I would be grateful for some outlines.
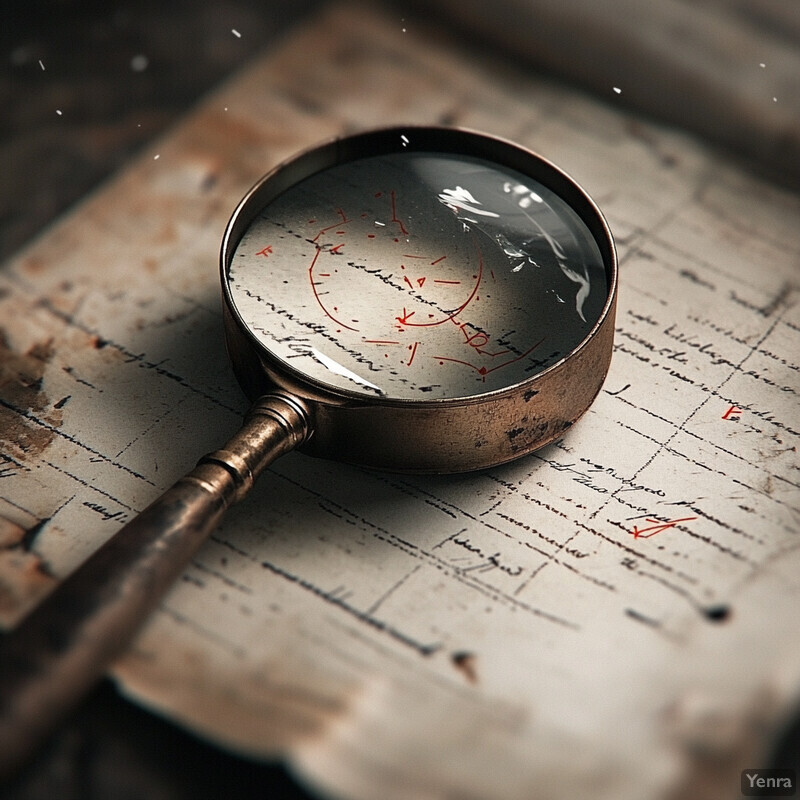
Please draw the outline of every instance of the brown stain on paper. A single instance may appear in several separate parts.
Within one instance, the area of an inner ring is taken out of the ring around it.
[[[464,677],[468,683],[473,685],[478,682],[478,677],[476,667],[476,658],[475,654],[465,651],[461,651],[451,654],[451,660],[454,666]]]
[[[18,353],[11,348],[5,332],[0,328],[0,430],[0,445],[9,454],[23,462],[36,457],[49,445],[55,436],[54,432],[30,419],[24,414],[29,413],[54,427],[60,425],[62,418],[61,409],[55,409],[42,389],[44,371],[54,352],[51,339],[35,344],[24,353]]]
[[[63,413],[51,403],[42,388],[44,372],[54,353],[51,339],[35,344],[24,353],[19,353],[12,349],[4,331],[0,330],[0,456],[4,456],[0,465],[12,470],[26,468],[26,463],[36,459],[51,443],[55,435],[53,430],[34,421],[28,414],[54,427],[60,425]],[[19,615],[31,606],[53,586],[54,580],[42,559],[33,551],[34,540],[43,523],[39,521],[27,529],[14,520],[0,516],[0,625],[6,627],[14,624]]]

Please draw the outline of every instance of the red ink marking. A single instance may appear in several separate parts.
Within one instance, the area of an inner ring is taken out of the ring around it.
[[[477,332],[471,336],[467,335],[465,328],[466,324],[460,327],[466,338],[466,344],[476,348],[480,352],[480,347],[488,343],[489,339],[488,335],[482,332]]]
[[[458,359],[448,357],[438,356],[433,356],[433,358],[438,360],[441,366],[446,361],[461,364],[475,370],[475,371],[480,372],[479,368],[466,361]]]
[[[435,265],[446,259],[447,257],[448,256],[444,255],[439,258],[431,262],[431,265]]]
[[[722,417],[723,420],[727,420],[731,419],[738,422],[738,415],[742,413],[742,409],[734,405],[728,409]]]
[[[414,311],[410,312],[406,311],[405,306],[401,317],[396,317],[395,319],[402,324],[406,324],[407,325],[412,324],[407,321],[416,313]]]
[[[329,252],[339,254],[340,250],[344,245],[343,244],[339,244],[332,248],[331,248]]]
[[[255,255],[261,255],[268,258],[271,253],[273,252],[272,247],[268,245],[261,250]]]
[[[424,277],[417,279],[417,283],[420,288],[423,286],[426,280],[426,278]]]
[[[410,280],[407,276],[404,276],[404,280],[413,290],[413,285]]]
[[[338,325],[353,331],[358,329],[344,323],[333,315],[326,307],[322,301],[316,288],[313,272],[317,260],[322,250],[317,244],[315,253],[308,271],[309,279],[315,299],[327,317],[328,317]],[[333,312],[338,312],[338,307],[333,307]]]
[[[493,270],[490,270],[490,274],[493,280],[495,280],[495,276]]]
[[[476,297],[483,273],[484,267],[482,253],[475,237],[473,236],[473,243],[477,251],[479,271],[473,278],[476,282],[471,292],[464,302],[457,308],[451,312],[446,312],[447,316],[439,320],[424,323],[420,322],[410,323],[407,321],[411,314],[406,314],[405,309],[403,317],[398,317],[394,318],[402,323],[417,327],[430,327],[437,326],[452,320],[462,312]]]
[[[407,363],[407,366],[410,366],[413,361],[414,357],[416,353],[419,342],[414,342],[413,346],[409,346],[409,350],[410,348],[412,350],[410,359]]]
[[[486,350],[482,349],[489,341],[489,336],[482,332],[477,332],[471,335],[467,331],[468,324],[465,323],[459,326],[465,337],[465,343],[475,349],[479,354],[488,356],[493,358],[499,356],[504,355],[510,352],[508,349],[492,353]]]
[[[319,273],[318,276],[321,277],[329,277],[332,275],[329,273]]]
[[[328,231],[339,227],[343,224],[347,224],[351,221],[348,220],[344,211],[341,208],[337,209],[337,213],[341,218],[341,220],[322,229],[318,233],[311,241],[316,243],[322,235]]]
[[[316,223],[316,219],[310,219],[309,221],[308,219],[308,224],[312,224]]]
[[[395,190],[391,190],[391,195],[392,219],[391,221],[398,224],[403,235],[408,236],[408,232],[403,223],[397,216],[396,207],[396,195]]]
[[[398,243],[400,241],[399,238],[395,238],[392,240],[396,243]]]
[[[410,254],[403,254],[403,257],[410,258],[418,259],[422,259],[426,257],[423,256]]]
[[[383,197],[382,196],[383,193],[379,191],[374,196],[377,198]]]
[[[538,347],[539,347],[546,337],[543,337],[526,351],[520,355],[503,363],[488,369],[485,366],[477,367],[470,362],[458,359],[440,356],[433,356],[441,365],[444,361],[448,361],[461,364],[474,370],[483,377],[485,382],[485,376],[493,372],[504,368],[525,358]],[[502,355],[502,352],[495,355]]]
[[[368,234],[368,238],[373,239],[375,238],[375,234]]]
[[[335,232],[337,233],[335,234],[340,235],[344,235],[345,231],[341,230],[339,230]]]
[[[441,284],[456,285],[460,285],[461,281],[454,280],[434,279],[433,283]]]
[[[657,534],[675,526],[680,523],[694,520],[698,517],[690,517],[673,520],[663,523],[656,519],[648,518],[645,521],[655,523],[651,526],[639,529],[636,525],[630,533],[635,539],[642,538],[649,538]]]

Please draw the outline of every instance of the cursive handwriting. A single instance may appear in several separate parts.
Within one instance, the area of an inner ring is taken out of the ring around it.
[[[522,574],[523,570],[522,566],[517,566],[511,567],[501,562],[501,554],[498,552],[487,556],[483,551],[481,547],[475,544],[467,537],[453,538],[452,543],[476,555],[483,560],[483,564],[473,566],[467,569],[475,569],[480,566],[491,567],[497,568],[512,577],[516,577]]]

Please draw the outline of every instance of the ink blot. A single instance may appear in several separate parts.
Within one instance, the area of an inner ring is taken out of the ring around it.
[[[704,609],[703,613],[707,620],[716,623],[721,623],[727,621],[730,617],[732,613],[732,609],[727,604],[719,604]]]

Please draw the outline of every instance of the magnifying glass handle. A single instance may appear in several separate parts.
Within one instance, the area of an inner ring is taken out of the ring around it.
[[[300,444],[309,433],[309,418],[304,405],[290,396],[278,393],[257,400],[240,429],[223,449],[209,454],[137,517],[121,529],[46,598],[26,619],[0,641],[0,778],[7,777],[20,767],[63,717],[102,675],[111,661],[123,651],[133,635],[220,520],[227,508],[245,496],[260,473],[275,459]]]

